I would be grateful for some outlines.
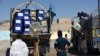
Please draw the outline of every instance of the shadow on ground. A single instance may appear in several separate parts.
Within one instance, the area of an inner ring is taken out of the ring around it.
[[[80,53],[77,49],[76,51],[75,48],[71,47],[68,52],[74,54],[74,55],[78,55],[81,56],[79,55],[84,56],[88,56],[92,55],[93,56],[93,55],[98,56],[100,55],[100,53],[99,49],[96,49],[88,48],[88,52],[85,54]]]

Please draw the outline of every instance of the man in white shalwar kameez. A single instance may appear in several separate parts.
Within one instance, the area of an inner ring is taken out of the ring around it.
[[[17,36],[17,38],[12,44],[10,51],[10,56],[28,56],[29,51],[27,46],[25,42],[24,43],[21,39],[20,40],[21,36]]]

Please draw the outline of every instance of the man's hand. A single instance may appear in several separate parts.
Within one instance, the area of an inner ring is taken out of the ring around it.
[[[67,45],[66,44],[65,49],[69,49],[71,47]]]
[[[60,49],[56,48],[56,51],[62,51]]]

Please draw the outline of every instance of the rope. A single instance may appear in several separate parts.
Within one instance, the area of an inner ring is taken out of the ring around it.
[[[31,1],[33,0],[28,1],[30,2],[25,2],[18,5],[17,5],[12,13],[12,17],[13,19],[13,15],[16,11],[16,9],[17,9],[23,5],[27,4],[26,7],[27,8],[30,4],[35,5],[37,5],[41,8],[46,12],[48,11],[45,9],[45,7],[38,3],[34,2]],[[48,13],[47,14],[48,16]]]

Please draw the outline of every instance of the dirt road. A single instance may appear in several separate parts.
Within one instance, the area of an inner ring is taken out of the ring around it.
[[[0,41],[0,56],[5,56],[6,54],[7,47],[8,49],[10,46],[10,41],[8,40],[2,40],[4,41]],[[46,56],[56,56],[56,52],[53,45],[54,45],[55,40],[51,40],[50,47],[50,53],[47,53]],[[75,56],[73,55],[69,53],[69,56]]]
[[[5,56],[6,54],[7,47],[8,49],[10,47],[10,43],[9,40],[3,40],[1,41],[0,42],[0,56]]]

